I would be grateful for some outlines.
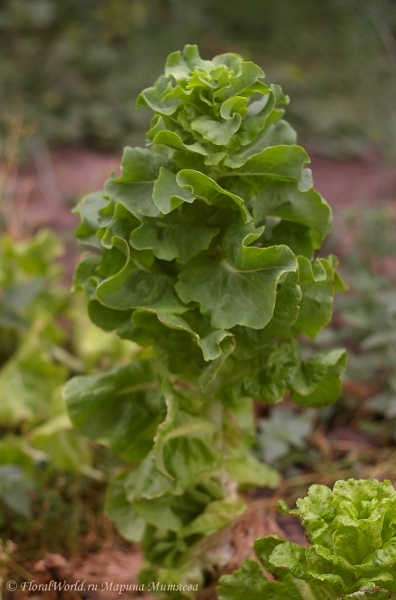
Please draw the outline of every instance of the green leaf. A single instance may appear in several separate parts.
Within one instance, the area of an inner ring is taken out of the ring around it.
[[[265,598],[270,598],[274,600],[280,599],[282,596],[274,594],[274,589],[275,583],[266,579],[258,563],[251,559],[246,559],[242,564],[241,568],[230,575],[224,575],[220,578],[217,593],[220,600],[242,600],[243,597],[246,600],[262,600]]]
[[[204,511],[190,523],[181,529],[180,534],[185,537],[192,535],[201,534],[201,535],[214,533],[230,525],[235,518],[245,512],[247,508],[246,504],[242,502],[236,503],[222,500],[208,504]]]
[[[265,567],[268,572],[278,577],[282,577],[282,570],[277,568],[270,562],[270,558],[273,551],[278,545],[285,543],[286,540],[281,537],[277,535],[269,535],[264,538],[260,538],[255,540],[254,545],[254,550],[255,554],[258,559]]]
[[[372,579],[372,574],[377,572],[379,570],[385,570],[393,568],[396,560],[396,541],[393,537],[384,543],[371,554],[364,562],[362,571],[363,570],[370,575],[367,576]],[[363,526],[363,529],[368,529],[372,537],[372,545],[379,546],[378,537],[375,541],[375,533],[381,537],[381,543],[386,535],[383,530],[381,532],[380,529],[382,518],[378,516],[378,511],[374,511],[374,513],[371,517],[370,524]],[[393,581],[393,579],[388,579],[385,577],[385,573],[381,573],[380,578],[384,581]],[[342,541],[342,537],[338,533],[336,542],[338,546]],[[390,502],[384,503],[390,507]]]
[[[166,275],[152,273],[136,268],[133,263],[127,262],[122,270],[112,277],[100,283],[96,290],[96,298],[107,307],[119,310],[125,310],[133,308],[152,308],[178,314],[185,312],[186,308],[178,299],[174,291],[174,279]]]
[[[298,283],[302,291],[302,298],[299,315],[294,325],[295,331],[301,331],[313,340],[321,329],[327,325],[331,319],[333,311],[334,277],[334,271],[327,260],[323,259],[316,259],[312,264],[303,256],[298,257],[299,269],[299,278]]]
[[[367,569],[371,571],[376,561],[371,562],[363,559],[376,551],[394,536],[394,529],[389,530],[389,525],[383,529],[385,515],[392,520],[392,524],[396,522],[395,506],[396,498],[396,493],[391,483],[387,481],[381,483],[376,480],[372,481],[356,480],[351,479],[347,481],[338,481],[335,485],[333,491],[333,502],[337,508],[339,514],[333,523],[335,527],[334,538],[334,550],[346,558],[352,559],[354,563],[368,562]],[[382,561],[376,565],[376,568],[389,566],[396,560],[395,549],[395,539],[390,547],[391,556],[386,556],[387,552],[380,552],[378,558],[382,555]],[[348,546],[344,545],[348,539]]]
[[[235,342],[232,337],[225,336],[221,340],[221,354],[206,367],[203,370],[198,380],[201,387],[204,387],[213,382],[227,359],[235,350]],[[211,346],[222,334],[222,330],[219,330],[219,333],[215,332],[207,337],[202,343],[207,344]]]
[[[115,523],[118,530],[123,537],[128,540],[137,543],[142,541],[146,528],[146,524],[142,517],[138,515],[127,498],[125,490],[125,479],[128,473],[127,471],[121,471],[113,480],[107,494],[106,505],[106,512],[110,519]]]
[[[165,419],[158,428],[152,450],[142,462],[136,471],[131,473],[127,483],[127,495],[129,500],[133,502],[140,499],[152,500],[167,495],[180,495],[201,476],[217,471],[221,464],[221,454],[219,450],[219,436],[218,425],[203,415],[200,406],[207,404],[205,398],[197,393],[189,392],[181,387],[177,389],[172,387],[166,380],[162,385],[167,407],[167,414]],[[154,519],[155,505],[138,504],[141,510],[150,510]],[[165,502],[161,508],[167,510]]]
[[[153,138],[151,143],[158,145],[162,144],[179,151],[174,153],[173,159],[178,166],[182,167],[185,162],[189,167],[198,166],[196,168],[203,167],[202,160],[200,157],[204,157],[204,164],[216,166],[220,163],[222,159],[226,156],[225,152],[214,151],[209,148],[205,148],[202,143],[196,142],[189,144],[185,143],[177,133],[163,129],[165,125],[159,124],[149,131],[148,136],[150,141],[150,136]],[[189,156],[184,153],[190,153]],[[195,155],[193,159],[191,154]]]
[[[138,98],[136,105],[137,108],[144,106],[148,106],[160,114],[165,115],[173,115],[178,108],[180,100],[172,98],[163,99],[163,96],[172,89],[172,82],[170,78],[161,76],[157,81],[155,85],[142,91]]]
[[[232,456],[225,464],[226,469],[231,478],[243,486],[253,486],[275,488],[280,482],[280,476],[277,471],[259,461],[250,453],[245,456],[239,457]]]
[[[32,475],[35,462],[46,459],[45,455],[31,447],[22,437],[8,432],[7,434],[3,435],[0,441],[0,465],[9,465],[11,464],[20,467],[26,475]]]
[[[9,464],[0,466],[0,498],[7,506],[9,510],[27,519],[31,519],[32,515],[30,495],[33,486],[31,481],[18,466]]]
[[[43,348],[39,339],[34,339],[36,334],[33,329],[32,335],[27,337],[17,352],[5,365],[0,372],[0,423],[2,427],[15,427],[26,421],[32,424],[46,419],[49,415],[49,408],[54,392],[66,380],[66,370],[63,366],[56,364]]]
[[[232,168],[236,168],[240,167],[246,162],[248,158],[260,153],[267,148],[273,146],[292,145],[296,145],[297,135],[295,131],[287,122],[280,120],[283,115],[284,110],[274,109],[265,119],[264,128],[258,132],[256,138],[242,150],[227,159],[227,165]],[[236,137],[241,136],[241,142],[249,139],[250,134],[260,128],[264,120],[263,115],[257,115],[257,117],[244,121]],[[263,114],[265,109],[272,104],[271,99],[263,110]],[[246,127],[246,135],[244,133]]]
[[[250,104],[247,115],[243,120],[237,134],[236,133],[231,143],[237,148],[249,145],[256,139],[260,132],[266,128],[267,122],[274,109],[275,103],[275,98],[269,89],[266,94],[259,100]],[[235,166],[241,166],[250,155],[251,148],[245,152],[241,152],[233,161]],[[257,149],[257,153],[261,151],[265,146]]]
[[[224,177],[237,176],[246,181],[258,191],[271,179],[283,181],[292,180],[299,182],[303,182],[303,167],[310,162],[306,153],[300,146],[290,145],[280,145],[273,147],[269,147],[247,159],[239,168],[234,168],[234,164],[229,164],[235,170],[222,176]],[[229,165],[226,159],[223,164]]]
[[[77,431],[73,430],[72,424],[66,410],[66,406],[60,394],[60,389],[58,394],[54,395],[53,399],[50,406],[50,417],[42,423],[29,431],[29,438],[33,453],[39,451],[44,460],[51,461],[53,466],[64,471],[73,471],[100,481],[103,479],[103,474],[99,471],[92,468],[92,454],[91,449],[88,444]]]
[[[59,271],[54,268],[54,260],[60,256],[63,252],[62,244],[54,232],[46,229],[42,229],[35,235],[31,238],[14,240],[10,235],[3,235],[1,239],[1,245],[2,249],[1,256],[2,259],[1,264],[2,275],[6,277],[7,284],[15,280],[16,272],[10,273],[10,269],[13,267],[19,271],[19,275],[25,279],[27,274],[34,277],[45,276],[52,278],[55,275],[59,275]]]
[[[104,249],[112,250],[115,246],[115,241],[113,238],[127,239],[134,227],[138,226],[140,222],[140,215],[134,216],[130,211],[126,209],[122,203],[110,201],[106,208],[102,210],[102,227],[97,233],[97,237],[101,238],[101,243]],[[104,251],[105,256],[109,254]],[[119,249],[123,252],[122,248]]]
[[[259,370],[256,376],[244,379],[245,393],[260,401],[265,401],[272,404],[282,401],[291,384],[300,364],[300,351],[296,341],[292,340],[283,342],[274,347],[267,357],[263,368]]]
[[[185,189],[178,185],[176,176],[165,168],[161,167],[158,180],[155,182],[153,196],[154,202],[159,209],[164,214],[168,214],[184,202],[192,203],[196,197],[187,189]]]
[[[135,215],[152,216],[158,216],[160,213],[153,201],[153,197],[154,183],[158,178],[161,167],[169,168],[171,164],[169,160],[159,154],[147,149],[126,147],[124,152],[121,164],[122,177],[116,178],[112,178],[107,181],[105,186],[106,192],[111,199],[122,204],[130,212]]]
[[[229,228],[223,241],[224,255],[218,262],[206,257],[194,259],[189,263],[190,269],[181,272],[175,289],[184,303],[194,301],[200,303],[202,313],[210,316],[213,328],[228,329],[238,324],[260,330],[269,322],[273,315],[275,304],[277,283],[282,274],[296,269],[296,260],[291,251],[285,246],[262,248],[248,246],[260,236],[262,231],[249,224],[244,226],[234,225]]]
[[[266,245],[275,245],[287,243],[287,244],[296,256],[300,255],[312,260],[314,256],[314,246],[309,228],[286,220],[281,220],[276,224],[274,222],[276,218],[274,219],[269,219],[271,225],[276,225],[274,226],[267,229],[265,237]]]
[[[326,486],[315,484],[309,487],[308,496],[297,500],[297,509],[290,510],[283,500],[278,501],[278,509],[281,514],[285,514],[296,515],[301,517],[303,525],[307,528],[307,533],[309,541],[313,543],[320,542],[324,542],[322,535],[327,536],[328,528],[327,521],[332,521],[336,515],[336,509],[332,505],[333,495],[331,489]]]
[[[152,445],[152,439],[158,425],[163,418],[164,409],[158,393],[158,383],[152,373],[150,363],[141,361],[132,363],[126,366],[95,375],[75,377],[68,382],[64,392],[70,416],[74,425],[79,428],[88,439],[108,445],[113,452],[121,454],[132,462],[138,461],[147,454]]]
[[[88,304],[88,314],[93,324],[107,332],[117,330],[121,330],[130,324],[132,311],[122,311],[108,308],[96,300],[91,300]]]
[[[78,215],[81,219],[81,223],[77,229],[75,234],[79,241],[100,248],[100,241],[96,236],[97,231],[101,228],[100,215],[100,210],[104,208],[108,205],[108,200],[104,199],[104,195],[103,192],[96,192],[85,196],[73,211],[74,214]]]
[[[207,141],[217,146],[223,146],[227,144],[235,133],[237,132],[241,124],[241,117],[239,113],[235,113],[233,117],[222,122],[215,120],[210,117],[205,115],[198,117],[191,122],[191,128],[198,133]]]
[[[145,182],[149,182],[157,178],[160,168],[168,166],[169,160],[159,154],[147,149],[126,147],[124,151],[121,163],[121,170],[122,174],[120,178],[119,178],[114,181],[121,181],[126,183]]]
[[[267,147],[282,145],[295,145],[297,140],[297,134],[290,124],[283,120],[280,120],[274,123],[271,123],[269,127],[264,130],[264,135],[260,136],[255,147],[249,147],[249,156],[254,151],[258,152]],[[278,116],[282,116],[279,111]]]
[[[281,337],[286,337],[298,317],[300,309],[300,304],[302,296],[301,289],[297,284],[298,277],[297,273],[289,273],[284,281],[278,288],[276,295],[276,301],[273,316],[268,325],[264,328],[263,332],[266,336]]]
[[[164,312],[152,310],[140,311],[135,311],[133,315],[133,322],[136,327],[149,332],[156,344],[170,356],[172,354],[180,354],[180,360],[189,361],[188,355],[190,350],[188,340],[190,339],[200,348],[204,361],[214,361],[220,357],[225,351],[223,341],[233,335],[225,330],[206,331],[201,335],[190,326],[188,322],[181,317]],[[177,366],[180,368],[180,364],[176,361]]]
[[[151,450],[141,462],[135,470],[129,472],[125,482],[125,488],[128,500],[132,502],[143,499],[151,501],[167,494],[169,499],[169,493],[174,480],[171,474],[167,472],[163,469],[162,471],[158,468],[154,460],[154,452]]]
[[[187,79],[191,72],[197,68],[205,70],[210,69],[213,65],[212,61],[202,60],[200,57],[198,47],[195,45],[186,45],[183,52],[178,51],[169,55],[166,62],[165,73],[168,76],[173,76],[178,81]]]
[[[275,546],[270,556],[269,561],[272,565],[278,569],[286,569],[291,572],[292,575],[298,579],[308,580],[305,552],[305,549],[296,543],[284,541],[283,543],[280,543]]]
[[[294,411],[283,407],[274,407],[271,411],[269,418],[260,420],[260,432],[259,441],[263,450],[263,456],[265,460],[271,463],[288,454],[294,448],[299,448],[304,449],[309,434],[313,429],[312,415],[304,413],[300,415]]]
[[[146,218],[142,218],[142,225],[134,230],[130,237],[130,244],[138,250],[150,250],[160,259],[169,261],[177,259],[179,263],[184,264],[188,262],[192,258],[204,250],[208,249],[213,239],[220,231],[218,228],[211,228],[189,223],[164,223],[163,221]]]
[[[177,182],[179,186],[191,189],[192,193],[198,198],[202,200],[207,204],[222,207],[230,208],[239,211],[244,223],[252,220],[250,214],[243,201],[240,197],[218,185],[213,179],[202,173],[189,169],[182,169],[177,176]]]
[[[74,276],[73,285],[74,291],[84,291],[88,299],[94,299],[96,292],[96,288],[101,279],[101,278],[98,274],[98,268],[100,264],[100,257],[95,254],[88,254],[82,258],[77,267]]]
[[[188,412],[182,408],[186,401],[194,403],[194,395],[189,394],[183,398],[183,388],[177,390],[165,381],[163,388],[168,408],[166,420],[159,426],[153,451],[154,462],[159,471],[165,475],[170,475],[174,480],[173,493],[179,494],[199,476],[218,469],[221,463],[221,455],[219,449],[219,434],[217,425],[208,419]]]
[[[230,98],[223,103],[220,108],[220,116],[224,119],[232,119],[233,115],[236,113],[243,117],[245,116],[248,111],[247,102],[247,98],[240,96],[235,96]]]
[[[148,524],[163,530],[165,525],[166,530],[178,532],[182,527],[183,523],[180,517],[172,508],[171,504],[172,500],[172,496],[163,496],[158,498],[148,499],[143,498],[134,500],[133,506],[136,511],[144,520]]]
[[[254,213],[255,223],[259,225],[264,223],[267,216],[278,217],[284,220],[306,226],[309,229],[313,248],[316,249],[320,247],[325,237],[329,233],[331,226],[331,212],[329,207],[325,200],[315,191],[311,190],[304,192],[299,191],[295,183],[283,182],[276,181],[267,183],[256,200],[254,207]]]
[[[327,589],[319,588],[316,592],[308,583],[294,578],[289,574],[285,575],[283,572],[281,581],[267,580],[259,564],[252,559],[246,558],[242,564],[241,568],[230,575],[223,575],[219,580],[220,585],[217,589],[219,600],[261,600],[265,599],[274,600],[285,600],[286,597],[290,600],[335,600],[335,596]]]
[[[301,368],[296,373],[293,379],[291,396],[294,402],[302,406],[310,406],[318,408],[334,403],[340,395],[342,390],[342,382],[341,377],[346,369],[346,352],[343,348],[318,354],[307,361],[301,363]]]
[[[234,76],[229,77],[228,85],[216,92],[215,95],[216,99],[223,101],[234,96],[245,95],[249,98],[256,91],[260,91],[264,92],[269,88],[262,84],[252,88],[258,81],[264,77],[264,73],[260,67],[251,62],[244,62],[240,61],[238,68]],[[235,55],[225,55],[216,56],[216,65],[223,64],[222,60],[226,59],[224,65],[231,59],[234,63],[233,67],[235,68]],[[240,57],[236,57],[236,60],[240,59]]]
[[[92,460],[92,454],[85,440],[75,431],[73,431],[70,421],[66,414],[59,414],[41,425],[33,429],[30,433],[30,438],[32,446],[46,453],[50,458],[53,465],[62,470],[67,471],[71,471],[84,474],[97,479],[101,479],[101,473],[91,468]]]
[[[152,143],[157,145],[161,144],[166,145],[181,150],[198,154],[204,156],[208,156],[208,151],[202,145],[198,143],[188,144],[184,143],[181,138],[177,133],[171,131],[165,130],[160,130],[153,138]]]

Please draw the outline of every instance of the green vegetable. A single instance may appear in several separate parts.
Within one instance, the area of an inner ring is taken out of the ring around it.
[[[392,598],[396,591],[396,492],[390,481],[385,482],[349,479],[348,481],[337,481],[332,490],[322,485],[311,485],[307,498],[297,500],[297,509],[290,511],[283,501],[278,504],[281,512],[298,516],[306,529],[307,538],[311,545],[307,548],[285,540],[278,536],[270,536],[255,541],[254,547],[257,558],[274,577],[274,581],[267,579],[256,562],[250,559],[245,560],[240,570],[230,575],[223,576],[220,581],[219,600],[237,600],[241,597],[251,599],[261,597],[277,599],[289,598],[304,600],[308,598],[330,600],[346,598],[386,600]]]
[[[0,467],[5,469],[4,473],[12,473],[11,481],[20,482],[15,474],[21,466],[25,475],[36,462],[49,461],[53,467],[97,477],[102,476],[91,467],[92,457],[86,441],[73,428],[60,395],[60,390],[69,376],[69,362],[78,364],[80,361],[65,350],[65,332],[56,319],[67,314],[68,300],[60,284],[63,269],[55,262],[63,250],[57,237],[48,231],[43,230],[32,238],[18,241],[5,233],[0,237],[0,426],[5,432],[20,429],[19,437],[12,432],[3,437],[0,446]],[[18,453],[11,451],[14,444],[21,446]],[[17,502],[9,502],[11,508],[16,507]]]
[[[96,325],[142,346],[138,359],[129,365],[88,377],[77,377],[65,387],[71,419],[92,440],[104,443],[130,463],[132,467],[118,475],[109,493],[108,512],[126,538],[141,543],[151,564],[144,572],[150,578],[155,571],[157,579],[202,582],[206,563],[215,561],[216,536],[211,535],[212,555],[202,549],[204,537],[225,527],[245,508],[237,493],[237,486],[276,486],[278,473],[256,460],[249,450],[254,440],[253,399],[277,404],[289,390],[297,405],[320,407],[336,401],[341,388],[340,377],[345,367],[345,350],[335,350],[302,359],[296,336],[302,332],[312,338],[331,320],[333,293],[342,286],[335,271],[336,258],[313,258],[331,226],[331,212],[325,200],[313,189],[308,154],[295,143],[295,132],[282,118],[284,111],[277,106],[288,103],[279,86],[264,85],[262,69],[234,54],[219,55],[210,61],[201,59],[195,45],[169,55],[163,75],[139,96],[137,106],[148,106],[155,112],[147,138],[147,148],[125,148],[119,177],[110,176],[104,191],[86,196],[74,211],[82,218],[76,237],[93,250],[82,258],[75,275],[75,288],[86,292],[90,317]]]
[[[80,321],[85,320],[85,335],[89,335],[85,316],[81,317],[81,308],[62,283],[62,269],[57,260],[63,250],[57,235],[51,232],[42,230],[34,236],[24,239],[5,233],[0,235],[0,426],[2,434],[0,441],[0,525],[12,534],[20,535],[43,497],[52,505],[48,497],[48,484],[53,487],[55,476],[69,482],[74,472],[77,481],[86,481],[81,475],[99,480],[103,479],[103,473],[93,468],[94,455],[90,446],[80,433],[74,429],[61,396],[61,389],[72,372],[85,370],[89,363],[74,340]],[[29,504],[34,490],[34,510]],[[77,314],[77,307],[80,314],[78,322],[73,313]],[[100,336],[107,335],[98,329]]]

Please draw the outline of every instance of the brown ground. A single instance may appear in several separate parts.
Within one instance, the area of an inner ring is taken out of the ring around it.
[[[137,588],[137,574],[143,562],[141,552],[137,546],[132,545],[128,548],[107,550],[78,556],[69,561],[58,554],[48,554],[31,569],[31,585],[25,584],[24,590],[20,588],[14,593],[6,593],[5,600],[114,600],[120,597],[130,600],[154,600],[154,596],[148,591],[148,586],[138,591],[131,591]],[[236,519],[230,527],[206,539],[204,552],[232,554],[231,558],[218,575],[234,572],[246,557],[254,557],[253,546],[254,540],[274,533],[305,544],[300,526],[289,534],[285,520],[286,528],[281,528],[276,519],[267,514],[267,509],[251,507],[242,515]],[[198,592],[198,600],[216,600],[216,583]],[[62,589],[54,591],[54,582],[61,585]],[[51,581],[53,588],[48,589]],[[126,586],[123,590],[122,585]]]
[[[34,162],[20,171],[17,176],[10,179],[9,194],[11,198],[18,198],[20,204],[26,205],[25,223],[30,229],[46,225],[62,231],[77,224],[78,220],[70,211],[77,199],[86,193],[101,189],[104,182],[112,171],[118,171],[121,155],[106,155],[79,148],[55,150],[51,156],[45,152],[36,158]],[[344,206],[396,202],[396,170],[382,163],[372,155],[349,161],[338,162],[326,157],[312,153],[312,167],[316,189],[325,197],[333,208],[336,215]]]

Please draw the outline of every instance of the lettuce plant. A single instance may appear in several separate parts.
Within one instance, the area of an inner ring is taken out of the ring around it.
[[[282,118],[287,100],[279,86],[263,84],[264,73],[258,66],[233,53],[202,61],[195,45],[169,55],[163,75],[139,96],[137,106],[150,107],[154,112],[145,148],[125,148],[120,177],[110,176],[103,191],[86,196],[74,211],[82,218],[76,237],[93,250],[81,260],[75,275],[75,288],[86,292],[90,317],[95,324],[141,346],[137,359],[117,369],[71,380],[65,389],[71,420],[92,440],[106,444],[131,466],[117,475],[108,496],[107,510],[124,537],[141,543],[149,562],[143,577],[167,581],[187,581],[202,584],[205,565],[227,560],[216,546],[216,532],[226,527],[246,506],[237,493],[238,486],[276,486],[278,473],[256,460],[249,450],[254,440],[253,400],[275,404],[288,393],[301,406],[320,407],[335,401],[341,389],[340,377],[345,367],[345,351],[334,350],[302,359],[296,336],[302,333],[312,338],[330,321],[334,290],[341,287],[334,258],[313,258],[331,226],[331,209],[314,189],[306,152],[296,144],[296,133]]]
[[[218,591],[220,600],[227,600],[269,598],[276,600],[291,599],[334,600],[343,598],[389,600],[396,591],[396,492],[390,481],[385,482],[349,479],[348,481],[337,481],[332,490],[322,485],[311,485],[307,498],[297,500],[297,509],[290,511],[284,502],[279,503],[281,512],[298,516],[306,529],[306,535],[311,545],[307,548],[285,540],[278,536],[270,536],[256,540],[254,547],[257,558],[273,576],[274,580],[267,579],[258,563],[251,559],[246,559],[240,570],[222,577]]]
[[[70,298],[62,285],[62,269],[55,261],[62,253],[62,246],[56,235],[44,229],[33,237],[19,240],[7,234],[0,234],[0,427],[2,434],[0,441],[0,496],[11,510],[26,516],[28,499],[26,491],[29,487],[25,476],[30,476],[38,463],[49,462],[52,468],[76,472],[95,477],[102,475],[91,467],[92,457],[87,443],[73,428],[60,392],[70,373],[71,366],[81,363],[79,356],[71,355],[66,349],[69,344],[68,336],[57,319],[70,316],[68,302]]]

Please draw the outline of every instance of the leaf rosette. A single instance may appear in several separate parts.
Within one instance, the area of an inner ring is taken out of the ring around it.
[[[255,541],[254,547],[257,558],[274,577],[275,581],[266,579],[259,566],[252,560],[245,561],[240,570],[231,575],[222,578],[219,596],[221,600],[241,597],[244,589],[251,583],[254,588],[276,600],[287,596],[294,598],[313,598],[335,600],[346,598],[387,600],[396,592],[396,492],[390,481],[374,481],[349,479],[337,481],[332,490],[322,485],[312,485],[307,497],[298,500],[296,509],[290,511],[283,501],[279,503],[280,512],[298,516],[306,530],[307,537],[311,545],[307,548],[273,535]]]

